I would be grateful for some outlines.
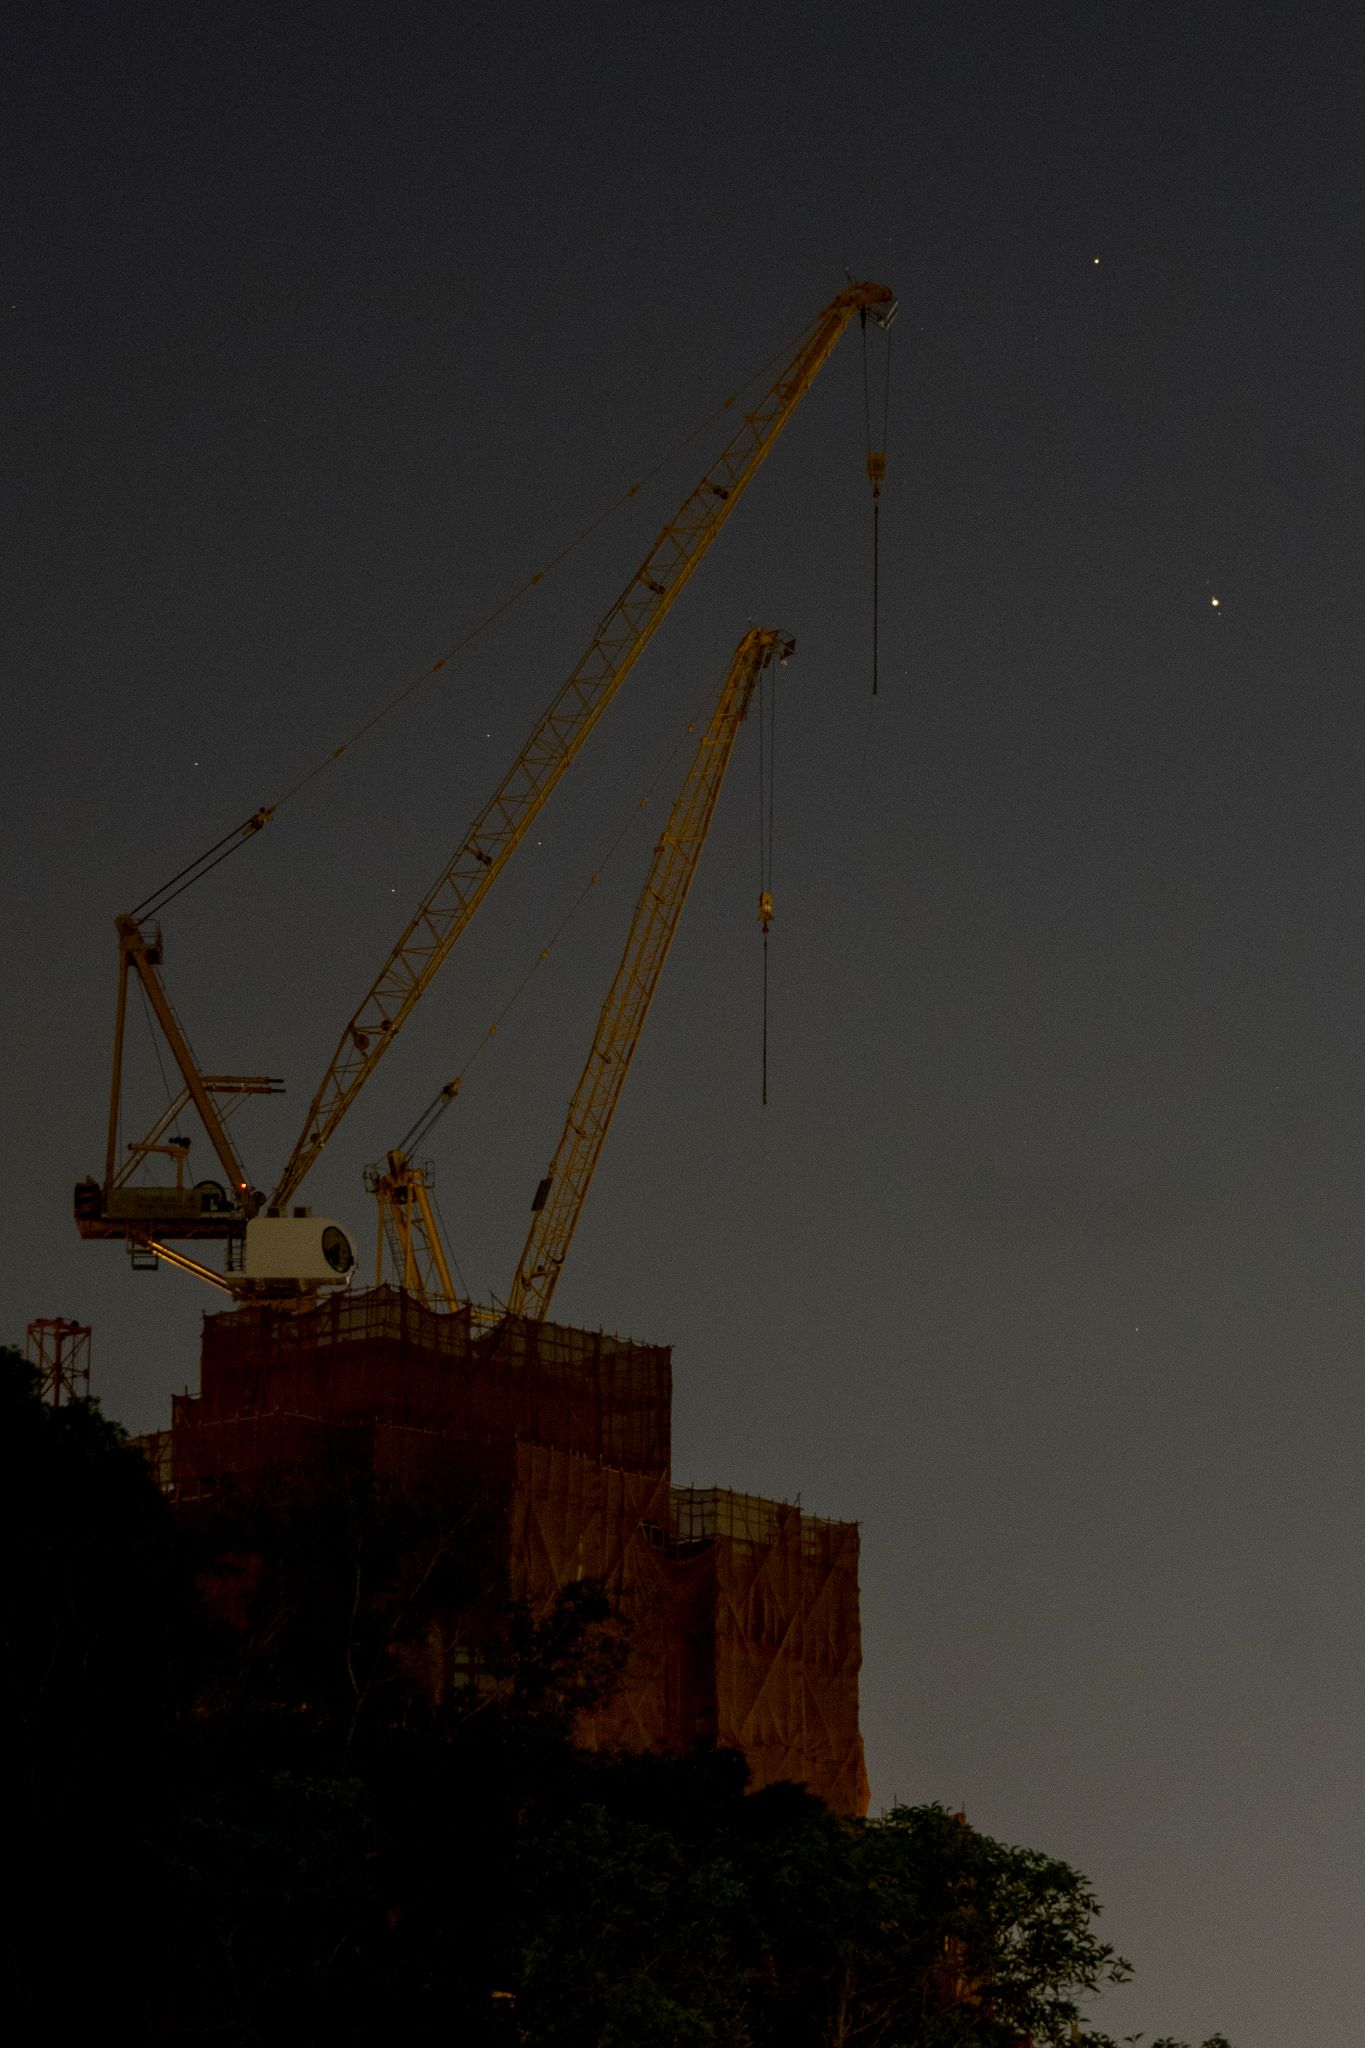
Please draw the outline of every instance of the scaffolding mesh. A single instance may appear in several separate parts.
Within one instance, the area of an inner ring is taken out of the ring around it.
[[[674,1488],[671,1495],[672,1524],[679,1550],[703,1544],[712,1569],[708,1611],[689,1625],[709,1629],[713,1726],[705,1731],[720,1744],[744,1751],[756,1786],[787,1778],[805,1782],[838,1811],[865,1813],[868,1793],[858,1721],[858,1674],[861,1662],[858,1592],[858,1525],[805,1516],[798,1506],[718,1489]]]
[[[602,1579],[630,1628],[632,1648],[625,1680],[613,1701],[579,1731],[590,1744],[686,1749],[701,1741],[743,1751],[757,1787],[785,1778],[804,1782],[839,1812],[865,1812],[867,1789],[858,1724],[858,1527],[806,1515],[799,1506],[721,1489],[669,1487],[670,1353],[665,1349],[510,1317],[491,1329],[466,1315],[437,1315],[393,1287],[342,1297],[301,1315],[254,1307],[205,1318],[201,1396],[173,1401],[172,1428],[144,1445],[164,1483],[168,1465],[180,1500],[211,1493],[230,1474],[325,1472],[344,1457],[400,1484],[472,1486],[495,1507],[506,1587],[541,1612],[576,1578]]]
[[[690,1543],[722,1537],[730,1541],[757,1544],[772,1544],[789,1518],[796,1517],[803,1554],[818,1562],[843,1543],[848,1524],[810,1515],[796,1505],[718,1488],[672,1487],[671,1492],[671,1521],[679,1543]]]
[[[199,1424],[277,1412],[433,1428],[474,1440],[546,1442],[625,1470],[664,1474],[668,1471],[671,1388],[670,1352],[606,1335],[508,1316],[490,1330],[468,1314],[435,1314],[396,1287],[337,1297],[302,1315],[255,1307],[204,1318]]]
[[[170,1492],[172,1481],[172,1432],[168,1429],[132,1437],[129,1441],[143,1456],[151,1468],[156,1481],[163,1491]]]

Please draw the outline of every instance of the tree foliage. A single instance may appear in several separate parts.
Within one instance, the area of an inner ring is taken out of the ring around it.
[[[498,1576],[490,1503],[471,1492],[387,1487],[359,1463],[233,1493],[173,1515],[136,1450],[90,1403],[44,1408],[29,1367],[0,1353],[0,1489],[8,1567],[0,1586],[17,1868],[21,1868],[19,2019],[35,2039],[103,2033],[116,2012],[147,2042],[249,2044],[397,2041],[586,2048],[1117,2048],[1085,2015],[1086,2002],[1129,1968],[1094,1932],[1099,1907],[1085,1879],[1047,1856],[991,1841],[939,1806],[898,1808],[879,1822],[846,1821],[791,1784],[750,1793],[737,1755],[588,1755],[573,1747],[573,1725],[618,1683],[627,1645],[602,1587],[584,1581],[539,1616],[509,1600]]]

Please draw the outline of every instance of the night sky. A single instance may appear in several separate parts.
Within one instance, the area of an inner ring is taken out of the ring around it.
[[[320,760],[550,560],[804,327],[852,273],[897,289],[883,529],[880,694],[871,698],[871,538],[860,334],[854,328],[304,1192],[372,1243],[361,1173],[483,1046],[428,1149],[461,1268],[476,1296],[505,1293],[660,819],[669,780],[494,1039],[487,1030],[703,707],[751,622],[794,634],[799,654],[778,681],[768,1107],[760,1107],[759,747],[747,730],[554,1312],[675,1348],[675,1477],[781,1496],[863,1524],[864,1727],[875,1805],[942,1798],[989,1832],[1059,1854],[1091,1875],[1138,1980],[1103,2008],[1113,2031],[1228,2032],[1238,2048],[1354,2044],[1365,2000],[1359,1559],[1365,1123],[1362,838],[1362,26],[1347,6],[462,6],[12,4],[4,21],[5,646],[10,980],[3,1340],[42,1314],[92,1323],[96,1393],[132,1429],[164,1424],[171,1392],[194,1382],[205,1289],[75,1236],[70,1185],[101,1166],[116,958],[112,918]],[[256,1179],[272,1184],[338,1034],[415,906],[666,517],[722,442],[716,426],[165,917],[166,981],[208,1070],[283,1074],[291,1092],[233,1125]],[[163,1099],[147,1029],[134,1017],[133,1069],[148,1122]]]

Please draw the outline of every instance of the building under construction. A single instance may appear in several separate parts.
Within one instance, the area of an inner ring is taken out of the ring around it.
[[[632,1663],[612,1706],[579,1732],[588,1742],[682,1749],[709,1742],[742,1751],[756,1783],[802,1780],[841,1812],[862,1813],[868,1797],[858,1727],[857,1529],[755,1497],[670,1484],[670,1353],[550,1323],[549,1308],[708,833],[726,767],[751,704],[757,702],[765,851],[758,905],[765,960],[772,916],[772,686],[795,648],[788,632],[749,624],[666,817],[550,1168],[536,1187],[530,1229],[500,1314],[473,1312],[457,1293],[416,1149],[457,1094],[462,1076],[451,1076],[399,1144],[365,1174],[398,1285],[355,1293],[356,1250],[345,1229],[300,1203],[303,1186],[400,1031],[735,510],[845,332],[861,330],[867,392],[867,325],[889,331],[897,304],[888,285],[849,280],[780,358],[766,390],[728,414],[725,445],[666,522],[408,922],[339,1036],[272,1193],[246,1166],[228,1118],[244,1100],[280,1092],[278,1076],[202,1068],[166,990],[160,912],[258,836],[316,770],[215,842],[119,918],[114,1048],[102,1178],[90,1172],[75,1188],[74,1217],[83,1238],[122,1241],[135,1267],[174,1264],[244,1304],[205,1322],[200,1395],[176,1401],[171,1428],[148,1443],[167,1487],[184,1502],[251,1479],[366,1468],[386,1485],[461,1488],[491,1504],[506,1591],[540,1611],[577,1578],[601,1580],[631,1627]],[[127,1025],[133,989],[180,1078],[138,1140],[125,1142]],[[867,417],[866,471],[872,495],[874,689],[878,502],[887,464]],[[193,1119],[209,1144],[213,1177],[188,1167]],[[216,1243],[224,1250],[221,1271],[203,1261]]]
[[[184,1502],[253,1476],[322,1473],[344,1454],[392,1484],[474,1484],[494,1505],[508,1591],[540,1610],[576,1578],[600,1578],[631,1628],[632,1653],[623,1685],[609,1707],[579,1731],[589,1745],[682,1750],[707,1742],[743,1752],[756,1787],[787,1778],[805,1783],[839,1812],[864,1813],[868,1800],[856,1701],[860,1653],[857,1525],[809,1517],[799,1507],[716,1489],[676,1488],[670,1482],[671,1352],[511,1314],[492,1324],[469,1313],[437,1314],[397,1287],[335,1296],[303,1314],[252,1306],[205,1318],[200,1395],[175,1399],[171,1428],[146,1441],[168,1491]]]

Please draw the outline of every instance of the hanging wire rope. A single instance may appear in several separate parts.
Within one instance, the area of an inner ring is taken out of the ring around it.
[[[873,695],[877,695],[879,635],[879,565],[880,483],[886,472],[886,453],[889,437],[889,424],[892,335],[887,331],[884,346],[884,379],[882,429],[879,452],[868,457],[873,485],[874,544],[873,555]]]
[[[758,679],[757,689],[759,741],[756,762],[757,784],[758,864],[761,900],[767,881],[766,825],[767,681],[766,673],[761,673]]]
[[[882,471],[885,466],[885,451],[889,437],[889,421],[891,390],[891,334],[887,332],[885,348],[881,417],[881,450],[874,450],[871,441],[871,403],[865,319],[863,337],[864,397],[864,422],[868,440],[869,475],[873,486],[872,688],[867,700],[858,761],[857,788],[861,791],[865,785],[875,699],[878,693],[879,641],[879,548],[880,478],[871,474],[874,457],[880,454]]]
[[[862,342],[862,379],[864,414],[865,446],[868,453],[872,451],[870,376],[866,311],[861,311],[860,316],[860,323]]]
[[[766,847],[767,888],[771,890],[773,867],[775,801],[776,726],[777,722],[777,694],[775,680],[769,678],[770,700],[768,727],[768,803]]]
[[[873,589],[872,614],[872,696],[878,695],[879,665],[879,528],[880,502],[879,495],[874,495],[873,510]]]
[[[891,337],[887,334],[885,349],[881,439],[879,446],[874,446],[872,435],[872,405],[866,310],[861,313],[864,416],[867,473],[872,490],[873,528],[872,575],[872,696],[878,695],[879,675],[879,566],[880,544],[880,486],[886,475],[886,452],[890,399],[890,359]]]
[[[769,984],[769,934],[773,913],[773,902],[771,890],[773,854],[776,719],[777,690],[771,672],[765,672],[759,679],[759,802],[760,870],[759,913],[762,935],[761,1104],[766,1108],[768,1097]]]
[[[866,698],[858,765],[856,787],[860,793],[866,788],[866,773],[875,704],[875,692],[871,692]]]
[[[453,1239],[442,1210],[434,1186],[428,1187],[448,1262],[454,1273],[463,1301],[468,1304],[472,1298],[466,1278],[453,1249]]]
[[[588,522],[576,536],[490,610],[464,636],[393,695],[271,803],[260,808],[151,893],[131,914],[140,918],[162,910],[249,841],[281,809],[454,662],[600,530],[720,418],[733,409],[747,390],[794,350],[790,345],[778,350],[753,369],[721,404],[681,436],[633,483]]]
[[[139,981],[137,986],[143,1012],[156,1063],[165,1095],[168,1109],[172,1106],[174,1099],[160,1049],[159,1035],[154,1022],[149,1001],[145,990]]]

